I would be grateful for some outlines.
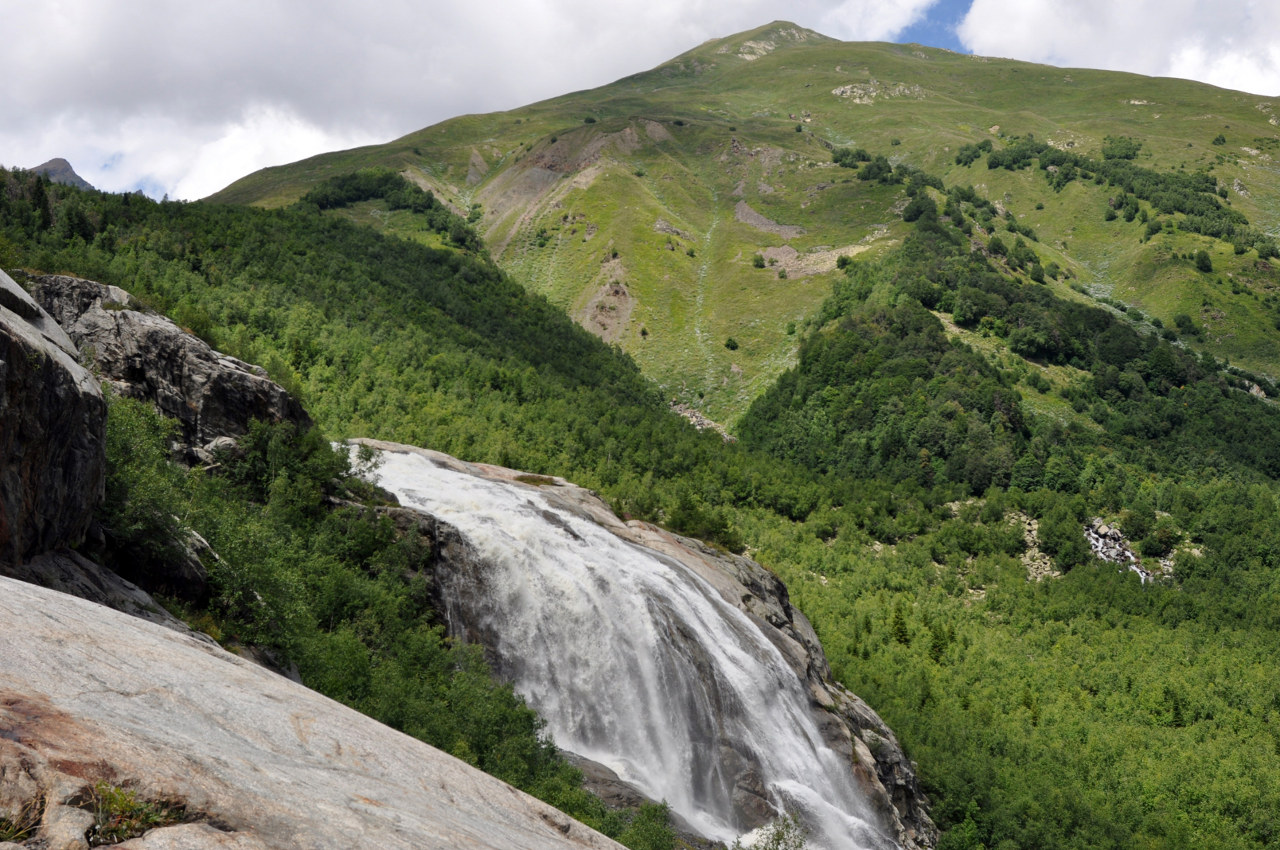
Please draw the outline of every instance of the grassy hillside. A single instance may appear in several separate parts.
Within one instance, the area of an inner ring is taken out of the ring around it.
[[[650,71],[601,87],[502,113],[456,118],[385,145],[326,155],[248,176],[214,196],[213,200],[274,206],[291,202],[327,176],[374,164],[399,170],[465,214],[477,211],[479,228],[500,265],[597,334],[627,350],[664,391],[730,425],[796,356],[796,325],[813,314],[830,289],[839,254],[876,256],[901,240],[902,191],[860,183],[831,162],[831,148],[861,148],[922,169],[952,184],[970,184],[1037,232],[1045,253],[1068,270],[1089,294],[1118,300],[1170,325],[1180,312],[1191,316],[1206,332],[1188,344],[1273,376],[1278,349],[1273,278],[1252,250],[1236,256],[1230,246],[1175,232],[1144,242],[1142,225],[1120,226],[1103,218],[1113,190],[1079,182],[1054,192],[1038,172],[990,170],[984,159],[957,165],[960,148],[986,140],[998,150],[1027,133],[1056,147],[1098,158],[1108,137],[1140,141],[1136,164],[1163,172],[1209,172],[1227,192],[1227,201],[1263,233],[1280,229],[1280,112],[1266,99],[1189,82],[966,56],[912,45],[842,43],[782,22],[700,46]],[[1213,278],[1195,274],[1172,257],[1204,249],[1213,257]]]

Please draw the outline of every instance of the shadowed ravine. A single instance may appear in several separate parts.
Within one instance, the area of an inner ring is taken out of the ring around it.
[[[753,805],[796,811],[812,830],[811,844],[833,849],[894,847],[882,833],[842,759],[825,745],[811,714],[806,688],[778,651],[746,614],[726,602],[712,586],[675,559],[627,541],[548,499],[536,487],[488,480],[443,467],[420,455],[383,452],[376,480],[408,506],[420,508],[459,528],[476,550],[485,568],[440,576],[450,630],[456,634],[485,635],[501,672],[545,719],[557,745],[606,765],[654,799],[662,799],[707,837],[730,841],[750,826],[744,813]]]

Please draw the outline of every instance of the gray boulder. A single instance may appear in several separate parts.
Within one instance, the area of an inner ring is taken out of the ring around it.
[[[9,276],[0,271],[0,563],[20,563],[40,553],[79,542],[89,528],[93,509],[102,499],[105,473],[103,446],[105,427],[105,405],[94,377],[77,362],[75,345],[44,310]]]
[[[181,441],[189,460],[199,460],[204,447],[219,437],[237,437],[247,433],[251,421],[290,422],[304,428],[312,423],[302,406],[259,367],[220,353],[167,318],[143,311],[129,293],[117,287],[66,276],[40,276],[32,279],[35,299],[55,318],[77,347],[88,355],[103,382],[111,384],[123,396],[152,402],[162,414],[179,421]]]

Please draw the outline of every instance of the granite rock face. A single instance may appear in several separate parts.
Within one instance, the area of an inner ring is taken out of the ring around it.
[[[211,459],[201,454],[209,443],[220,437],[237,437],[246,433],[252,420],[293,423],[308,428],[312,422],[299,403],[281,387],[269,379],[263,369],[218,352],[165,317],[143,311],[130,294],[117,287],[66,276],[33,277],[35,299],[52,315],[78,348],[89,356],[104,383],[109,383],[123,396],[152,402],[162,414],[179,421],[182,442],[191,461]]]
[[[79,542],[88,530],[93,510],[103,496],[105,470],[103,451],[106,409],[101,393],[92,375],[77,362],[75,345],[44,310],[12,279],[0,271],[0,563],[19,563],[40,553]]]
[[[385,850],[489,848],[496,850],[612,850],[620,846],[555,810],[456,759],[253,664],[196,639],[60,593],[0,577],[0,779],[0,818],[44,805],[43,824],[28,845],[86,849],[84,813],[73,804],[98,780],[133,790],[141,799],[178,801],[203,822],[157,828],[119,847],[256,850],[376,847]]]

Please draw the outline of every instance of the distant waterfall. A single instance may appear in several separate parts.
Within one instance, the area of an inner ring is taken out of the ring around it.
[[[775,808],[796,811],[812,830],[810,845],[833,848],[892,848],[855,786],[849,766],[824,743],[810,711],[807,688],[756,625],[684,565],[657,552],[623,540],[593,522],[553,505],[535,488],[492,481],[442,467],[420,455],[387,452],[374,476],[405,505],[423,509],[460,530],[487,565],[481,573],[441,577],[451,631],[475,630],[495,637],[500,672],[539,712],[558,746],[606,765],[654,799],[663,800],[704,835],[729,842],[745,831],[739,820],[744,774]]]

